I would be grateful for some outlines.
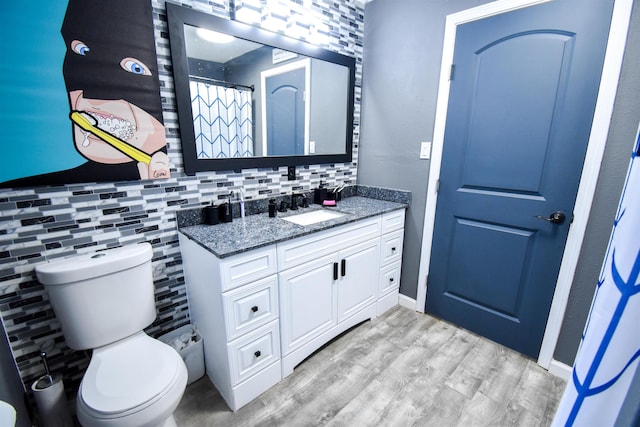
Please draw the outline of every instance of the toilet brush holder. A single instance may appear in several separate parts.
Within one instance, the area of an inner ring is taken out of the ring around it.
[[[62,378],[60,374],[50,375],[46,374],[36,380],[31,387],[36,403],[40,417],[40,424],[44,427],[73,427],[73,423],[65,393]]]
[[[37,379],[31,386],[41,420],[40,424],[44,427],[73,427],[73,423],[64,390],[64,386],[61,374],[51,375],[47,360],[47,354],[45,350],[52,346],[53,342],[47,342],[43,347],[40,354],[45,370],[46,374]]]

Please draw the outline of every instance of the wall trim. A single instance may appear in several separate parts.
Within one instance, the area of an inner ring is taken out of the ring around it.
[[[550,373],[558,377],[563,379],[568,382],[571,378],[573,369],[572,367],[554,359],[552,359],[550,363],[549,369],[548,369]]]
[[[633,0],[615,0],[610,32],[592,128],[574,210],[575,219],[569,232],[556,287],[538,360],[538,364],[546,369],[550,367],[562,324],[586,229],[602,160],[610,123],[622,61]],[[432,152],[427,190],[416,303],[416,311],[425,312],[428,275],[437,201],[436,184],[440,174],[449,92],[449,65],[453,60],[456,33],[458,25],[546,2],[548,0],[501,0],[484,5],[448,15],[446,19],[440,78],[436,110]]]
[[[413,310],[415,309],[416,305],[416,300],[412,298],[406,296],[400,293],[399,296],[399,305],[406,308]]]

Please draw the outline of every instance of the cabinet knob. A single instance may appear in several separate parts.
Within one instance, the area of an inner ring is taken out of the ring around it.
[[[396,247],[392,247],[391,250],[393,252],[397,251],[396,250]]]
[[[252,306],[251,309],[252,312],[255,313],[259,311],[259,310],[258,306]]]
[[[394,278],[392,276],[389,280],[390,282],[394,282]]]
[[[255,357],[257,358],[261,356],[261,352],[260,351],[256,351],[254,354]]]

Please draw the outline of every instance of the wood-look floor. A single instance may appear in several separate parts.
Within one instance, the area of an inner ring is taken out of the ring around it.
[[[443,321],[405,308],[397,307],[377,319],[362,324],[335,340],[297,367],[293,374],[235,413],[231,412],[207,377],[189,385],[175,415],[179,427],[212,426],[436,426],[549,426],[565,385],[563,380],[552,375],[525,356]]]

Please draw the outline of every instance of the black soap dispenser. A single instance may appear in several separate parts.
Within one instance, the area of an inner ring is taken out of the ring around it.
[[[232,210],[232,206],[230,202],[228,201],[219,206],[219,217],[221,222],[227,223],[232,222],[233,218]]]
[[[322,181],[321,180],[318,188],[314,190],[314,203],[322,205],[325,200],[327,200],[328,196],[328,189],[324,187],[326,184]]]
[[[274,218],[272,217],[276,217],[277,208],[275,199],[271,199],[269,200],[268,209],[269,217]]]

